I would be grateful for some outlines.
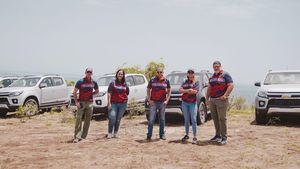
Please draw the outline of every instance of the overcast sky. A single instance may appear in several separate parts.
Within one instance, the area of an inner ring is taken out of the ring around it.
[[[0,0],[0,72],[43,72],[82,75],[86,67],[93,67],[96,75],[113,72],[118,67],[124,64],[129,65],[139,65],[143,67],[152,60],[158,61],[162,58],[167,67],[166,73],[175,70],[185,70],[189,68],[200,69],[211,69],[213,60],[221,60],[224,69],[232,75],[235,82],[243,84],[253,84],[254,81],[261,80],[269,69],[300,69],[300,0],[294,0],[46,0]]]

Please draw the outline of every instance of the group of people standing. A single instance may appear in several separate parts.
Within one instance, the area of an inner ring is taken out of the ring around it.
[[[210,78],[206,98],[206,103],[210,109],[215,128],[215,135],[211,140],[223,145],[227,143],[227,109],[229,104],[228,99],[233,89],[233,81],[230,75],[226,72],[222,70],[221,64],[218,60],[213,63],[214,74]],[[159,138],[166,141],[165,128],[165,110],[170,98],[171,88],[169,80],[165,78],[164,73],[162,68],[156,68],[156,74],[149,82],[147,88],[147,100],[149,103],[150,112],[148,122],[148,130],[146,140],[150,141],[153,133],[153,127],[157,112],[159,116]],[[92,78],[93,69],[87,68],[85,72],[85,77],[76,83],[73,93],[76,105],[78,109],[76,116],[75,131],[73,143],[76,143],[87,137],[89,127],[92,114],[92,109],[93,95],[99,92],[97,83]],[[115,78],[108,86],[108,111],[109,118],[107,139],[117,138],[121,119],[127,107],[129,88],[126,83],[124,70],[120,69],[116,72]],[[195,77],[195,72],[192,68],[187,71],[187,79],[182,84],[179,90],[182,95],[182,109],[185,121],[185,134],[181,141],[187,141],[189,138],[190,120],[192,124],[193,137],[192,143],[197,144],[197,125],[196,121],[197,111],[197,94],[200,88],[200,83]],[[84,117],[84,124],[82,129],[82,120]],[[79,98],[76,96],[79,90]]]

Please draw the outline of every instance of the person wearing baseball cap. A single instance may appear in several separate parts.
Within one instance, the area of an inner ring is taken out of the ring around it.
[[[93,69],[91,68],[86,68],[85,73],[85,77],[79,80],[76,84],[73,93],[74,99],[78,110],[76,114],[75,130],[73,142],[76,143],[87,137],[88,132],[92,115],[92,111],[93,95],[98,93],[99,92],[97,82],[92,79]],[[84,121],[83,130],[82,127],[82,118],[84,115]],[[77,97],[77,93],[79,90],[79,98]]]
[[[183,142],[186,142],[189,138],[190,119],[191,119],[193,132],[193,139],[192,144],[196,144],[197,142],[196,134],[197,126],[196,120],[197,114],[197,94],[199,90],[199,83],[200,82],[195,79],[195,73],[193,69],[189,69],[187,72],[187,78],[182,84],[179,90],[180,93],[182,93],[182,110],[184,117],[185,130],[186,134],[185,135],[182,139]]]
[[[232,78],[229,73],[225,72],[222,68],[221,63],[220,61],[214,61],[213,64],[214,73],[210,79],[209,80],[208,91],[207,89],[206,99],[210,109],[215,128],[215,135],[211,140],[211,141],[215,141],[222,145],[227,144],[227,111],[229,104],[229,103],[228,99],[234,87]]]

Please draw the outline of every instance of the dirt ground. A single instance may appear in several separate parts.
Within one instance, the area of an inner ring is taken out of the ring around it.
[[[291,168],[300,168],[300,121],[277,122],[277,124],[266,126],[255,125],[253,115],[230,115],[228,118],[228,131],[229,133],[228,144],[224,146],[213,144],[208,141],[214,134],[213,122],[210,120],[205,124],[198,127],[198,144],[195,145],[190,143],[184,144],[180,142],[184,134],[184,128],[182,122],[182,117],[177,113],[168,113],[166,118],[167,124],[166,128],[167,140],[163,141],[158,139],[158,125],[155,126],[153,141],[149,142],[145,141],[147,129],[147,124],[145,116],[140,116],[133,119],[123,118],[119,132],[120,138],[109,140],[105,138],[108,122],[107,120],[94,120],[91,122],[90,131],[87,139],[76,144],[70,142],[73,136],[74,126],[70,112],[64,113],[47,113],[35,116],[23,122],[18,118],[12,115],[6,118],[0,120],[0,169],[13,168],[13,169],[22,168],[93,168],[168,168],[172,169],[177,168]]]

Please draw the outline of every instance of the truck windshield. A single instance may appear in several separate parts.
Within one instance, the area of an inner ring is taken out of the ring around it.
[[[184,81],[185,80],[187,79],[187,75],[184,73],[180,74],[170,74],[165,77],[170,81],[171,86],[172,85],[181,85]],[[195,74],[195,77],[197,81],[200,81],[200,74]]]
[[[111,81],[116,77],[113,76],[107,76],[103,77],[100,77],[97,81],[98,86],[108,86]]]
[[[282,84],[300,84],[300,72],[283,72],[279,73],[269,73],[266,77],[264,83],[264,85]]]
[[[11,85],[9,86],[12,87],[32,87],[36,85],[40,79],[41,78],[22,78],[18,80]]]

